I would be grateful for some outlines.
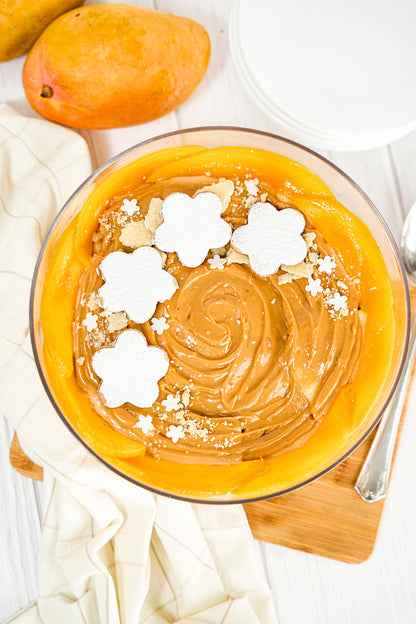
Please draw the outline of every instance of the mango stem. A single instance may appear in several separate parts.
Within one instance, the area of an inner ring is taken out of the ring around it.
[[[40,96],[43,98],[49,98],[53,97],[54,93],[52,87],[48,85],[43,85],[42,90]]]

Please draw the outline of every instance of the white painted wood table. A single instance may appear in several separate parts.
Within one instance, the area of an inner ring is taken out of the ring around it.
[[[396,464],[375,551],[367,562],[354,566],[267,544],[260,545],[272,591],[280,624],[416,624],[416,498],[415,493],[416,453],[413,447],[416,443],[416,389],[413,389]],[[211,125],[241,126],[284,134],[257,111],[241,87],[231,62],[227,33],[230,2],[223,0],[144,0],[135,3],[195,18],[209,30],[212,46],[212,57],[208,72],[203,82],[189,100],[176,111],[158,120],[144,125],[115,130],[82,132],[92,151],[94,166],[98,166],[122,150],[151,137],[180,128]],[[9,464],[8,455],[13,432],[5,419],[0,418],[0,621],[4,620],[35,599],[37,591],[37,561],[41,527],[42,486],[15,473]],[[416,198],[416,132],[393,144],[379,149],[361,153],[322,152],[355,180],[370,196],[385,218],[397,239],[405,215]],[[5,101],[22,113],[35,116],[25,99],[20,77],[24,58],[0,64],[0,101]]]

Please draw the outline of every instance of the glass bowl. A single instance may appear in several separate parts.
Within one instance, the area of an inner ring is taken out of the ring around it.
[[[41,250],[33,277],[30,306],[30,328],[33,351],[40,376],[48,396],[58,415],[77,439],[110,470],[131,481],[156,493],[194,502],[223,504],[247,502],[274,497],[294,490],[320,477],[344,461],[363,441],[378,423],[398,381],[406,352],[410,325],[410,302],[406,277],[399,253],[392,236],[380,214],[365,193],[344,173],[332,163],[310,150],[296,143],[278,136],[253,130],[228,127],[205,127],[173,132],[148,140],[118,155],[92,174],[72,195],[57,216],[48,233]],[[340,441],[328,446],[328,452],[317,451],[317,444],[305,446],[301,471],[296,463],[298,455],[290,449],[280,454],[273,469],[269,469],[268,459],[241,462],[240,466],[194,465],[155,460],[146,455],[146,459],[98,452],[91,437],[83,434],[68,415],[67,409],[57,397],[45,363],[40,311],[44,281],[52,255],[64,231],[81,209],[93,191],[104,184],[117,172],[138,159],[165,149],[195,145],[210,148],[224,146],[240,146],[267,150],[295,160],[321,178],[341,203],[364,222],[371,232],[384,259],[393,291],[393,313],[395,325],[394,343],[388,371],[369,410]]]

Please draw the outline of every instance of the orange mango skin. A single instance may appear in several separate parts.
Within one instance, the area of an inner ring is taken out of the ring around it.
[[[28,52],[44,29],[55,19],[62,14],[83,4],[84,0],[1,0],[0,7],[0,62],[6,61],[22,55]]]
[[[41,35],[27,57],[23,70],[23,84],[28,101],[38,113],[50,120],[73,128],[101,129],[125,126],[147,122],[166,114],[175,109],[187,99],[201,81],[207,69],[210,55],[210,43],[207,31],[198,23],[189,19],[134,6],[105,4],[88,6],[68,12],[53,22]]]
[[[123,168],[95,189],[76,218],[70,223],[55,249],[47,273],[42,296],[41,321],[44,337],[44,354],[46,371],[56,400],[70,425],[94,452],[123,474],[148,487],[179,496],[199,500],[236,500],[268,495],[289,488],[314,476],[342,455],[368,426],[374,417],[372,409],[380,389],[388,375],[394,347],[395,329],[392,288],[382,256],[367,226],[337,201],[326,185],[316,176],[300,165],[284,157],[261,150],[236,147],[223,147],[210,150],[196,146],[162,151],[143,158]],[[248,174],[268,183],[296,204],[338,251],[351,277],[359,277],[361,284],[361,308],[367,315],[358,372],[353,381],[340,390],[328,414],[305,444],[276,456],[228,466],[192,465],[153,459],[142,445],[127,438],[115,431],[97,415],[85,393],[77,385],[73,371],[71,325],[77,289],[77,280],[86,266],[91,248],[91,238],[106,200],[121,189],[128,192],[140,179],[161,180],[178,175],[200,175],[209,170],[213,177]]]

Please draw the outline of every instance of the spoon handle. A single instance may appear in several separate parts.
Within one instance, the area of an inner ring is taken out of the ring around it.
[[[400,379],[392,399],[384,415],[355,485],[355,489],[365,502],[375,502],[385,497],[389,479],[394,448],[406,394],[412,371],[416,353],[416,313],[413,318],[409,348]]]

